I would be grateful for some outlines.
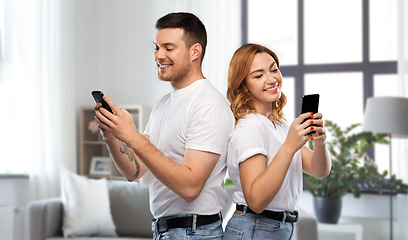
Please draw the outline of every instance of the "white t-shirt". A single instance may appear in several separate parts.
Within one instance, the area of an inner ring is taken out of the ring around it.
[[[278,151],[286,139],[287,134],[290,126],[285,122],[281,124],[276,124],[276,129],[271,121],[263,115],[259,114],[248,114],[245,119],[240,119],[237,124],[232,138],[229,143],[227,161],[229,176],[236,186],[238,190],[234,193],[233,200],[236,204],[244,205],[248,205],[244,198],[239,173],[239,164],[249,158],[257,154],[261,154],[267,156],[267,166],[269,166]],[[276,196],[265,209],[273,211],[294,211],[298,200],[302,192],[303,183],[301,151],[299,149],[295,154],[284,181],[281,188]]]
[[[164,185],[152,174],[149,188],[150,208],[154,218],[159,218],[179,214],[196,214],[209,215],[218,213],[222,210],[228,199],[228,195],[223,187],[223,183],[226,171],[226,152],[228,142],[232,135],[234,127],[234,118],[226,98],[205,79],[201,79],[185,88],[167,94],[154,106],[148,123],[146,127],[145,134],[149,135],[150,142],[167,157],[175,162],[183,164],[186,149],[192,149],[215,153],[221,155],[215,167],[200,194],[193,202],[188,203]]]

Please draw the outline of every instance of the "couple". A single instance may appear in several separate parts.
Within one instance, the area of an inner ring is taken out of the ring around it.
[[[195,15],[188,13],[171,13],[160,18],[156,23],[157,32],[154,43],[155,47],[154,56],[157,66],[159,79],[170,82],[174,91],[162,97],[154,107],[143,135],[135,128],[132,116],[125,109],[119,109],[112,100],[105,96],[105,100],[113,110],[114,115],[102,108],[99,102],[95,107],[96,119],[106,144],[117,168],[128,181],[133,181],[141,177],[149,170],[152,175],[150,185],[150,208],[155,219],[153,223],[154,239],[252,239],[290,239],[293,232],[293,225],[297,218],[295,206],[302,189],[302,171],[317,177],[326,177],[331,167],[325,141],[326,137],[321,113],[306,113],[299,116],[290,126],[285,122],[282,110],[286,102],[286,96],[281,92],[282,82],[278,58],[274,52],[259,45],[247,44],[238,49],[233,56],[229,67],[227,100],[203,76],[201,68],[207,42],[206,28]],[[229,175],[239,190],[233,194],[237,209],[223,233],[221,212],[229,197],[222,186],[228,164]],[[315,142],[314,153],[304,145],[310,138]],[[313,120],[316,127],[308,127]],[[313,130],[317,132],[312,135],[306,135]],[[303,123],[305,118],[313,118]]]

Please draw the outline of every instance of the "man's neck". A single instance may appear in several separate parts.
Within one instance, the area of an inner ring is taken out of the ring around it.
[[[197,74],[190,76],[187,77],[183,80],[175,82],[171,82],[172,87],[175,91],[178,90],[182,89],[192,84],[198,80],[203,79],[204,79],[204,77],[202,73],[200,71],[200,74]]]

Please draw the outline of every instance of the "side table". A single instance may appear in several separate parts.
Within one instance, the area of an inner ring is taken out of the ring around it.
[[[14,225],[15,207],[11,206],[0,206],[0,239],[3,240],[11,240],[13,239],[14,227]]]
[[[326,224],[318,223],[318,239],[331,240],[363,240],[363,228],[361,225],[353,224]]]

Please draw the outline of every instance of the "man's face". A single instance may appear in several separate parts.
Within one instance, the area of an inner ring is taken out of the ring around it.
[[[154,44],[155,46],[154,58],[157,65],[158,71],[158,77],[160,80],[174,82],[174,83],[183,81],[188,75],[191,63],[190,60],[189,52],[185,45],[185,41],[183,40],[184,34],[184,30],[177,28],[168,28],[166,29],[162,29],[157,32]]]

